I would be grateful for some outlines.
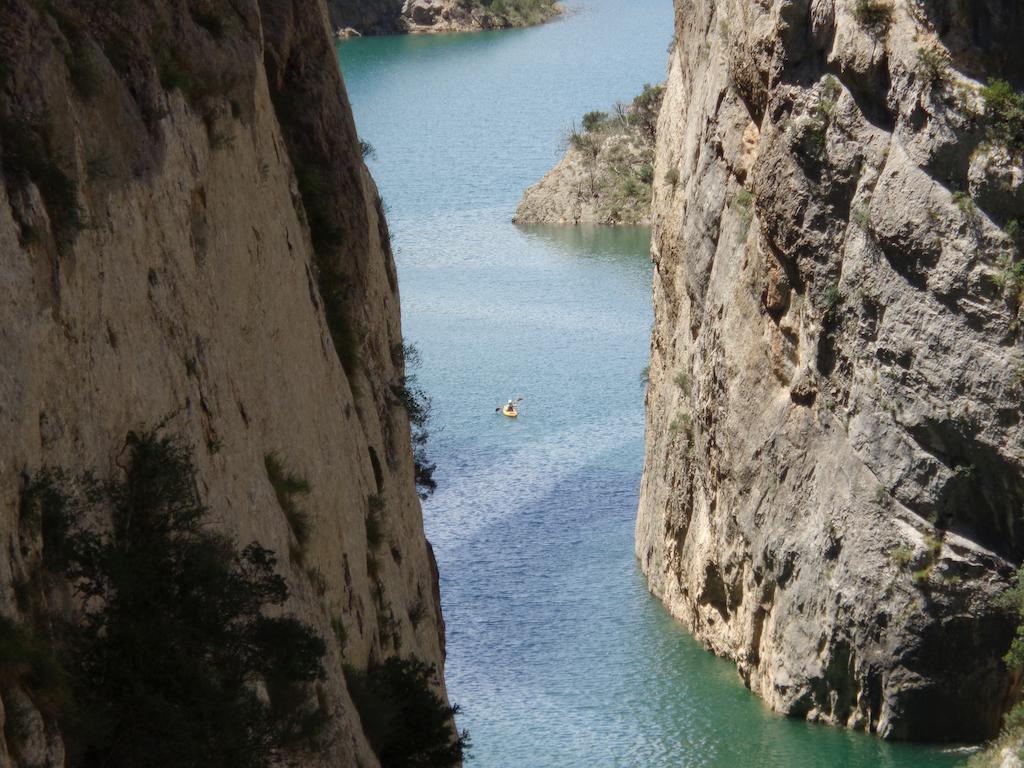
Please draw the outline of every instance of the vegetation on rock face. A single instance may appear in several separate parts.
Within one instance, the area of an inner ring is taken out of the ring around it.
[[[428,425],[431,417],[432,405],[430,398],[417,382],[416,375],[407,373],[400,382],[392,386],[392,393],[407,412],[410,421],[416,483],[421,499],[425,499],[436,490],[437,484],[433,477],[437,465],[430,461],[426,447],[429,437]],[[420,364],[419,352],[415,345],[407,344],[403,346],[403,357],[407,371],[416,370]]]
[[[1004,717],[1004,727],[1000,736],[985,749],[972,757],[968,762],[968,768],[994,768],[1012,763],[1004,762],[1004,753],[1008,752],[1020,759],[1024,760],[1024,702],[1018,702]],[[1004,658],[1007,665],[1012,671],[1019,673],[1024,669],[1024,567],[1018,571],[1015,585],[1002,594],[1000,601],[1005,608],[1013,613],[1020,621],[1014,638]]]
[[[411,766],[426,768],[443,768],[460,765],[469,744],[468,732],[455,734],[450,726],[459,706],[448,706],[435,691],[436,669],[415,658],[405,659],[392,657],[379,664],[372,664],[365,672],[347,666],[345,672],[350,694],[359,712],[363,728],[383,768],[404,768]]]
[[[209,528],[207,509],[197,500],[190,453],[171,439],[149,433],[127,437],[123,477],[102,483],[87,475],[71,481],[60,473],[46,473],[27,487],[22,503],[23,531],[41,533],[43,552],[55,548],[61,555],[43,566],[66,578],[85,605],[81,624],[60,632],[54,640],[67,671],[67,683],[60,665],[25,630],[0,622],[0,646],[15,650],[0,667],[1,684],[20,684],[41,711],[58,716],[72,765],[117,767],[202,765],[241,768],[269,766],[281,750],[315,747],[327,717],[313,686],[323,675],[324,643],[311,629],[293,617],[278,614],[290,594],[284,579],[275,572],[276,555],[254,542],[240,551],[232,539]],[[64,690],[70,691],[71,707],[64,703]]]
[[[663,95],[663,87],[645,84],[643,91],[629,104],[617,103],[610,112],[592,111],[583,116],[580,130],[572,129],[568,139],[570,148],[581,156],[585,177],[579,196],[594,207],[597,224],[628,224],[648,219],[654,173],[653,166],[657,119]]]
[[[1004,146],[1012,152],[1017,153],[1024,152],[1024,93],[1017,92],[1006,80],[992,79],[982,91],[984,106],[985,120],[991,140]]]
[[[471,11],[476,10],[484,11],[487,15],[486,23],[490,26],[528,26],[542,23],[558,13],[556,0],[460,0],[460,5],[464,8]]]
[[[854,0],[852,10],[854,16],[860,25],[877,35],[887,31],[892,22],[893,5],[886,0]]]
[[[304,477],[288,469],[278,454],[271,453],[264,456],[264,463],[267,477],[273,488],[280,507],[284,513],[296,543],[290,553],[293,562],[302,563],[311,528],[308,515],[298,504],[296,497],[307,496],[312,488]]]

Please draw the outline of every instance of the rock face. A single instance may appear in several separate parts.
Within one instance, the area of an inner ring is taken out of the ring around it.
[[[565,224],[638,225],[650,223],[655,135],[655,128],[664,88],[647,86],[631,105],[617,104],[614,114],[594,112],[584,116],[582,133],[573,130],[565,156],[542,180],[526,191],[512,220],[520,224]]]
[[[645,468],[636,531],[636,552],[651,589],[709,650],[735,660],[745,682],[777,711],[899,738],[950,740],[986,738],[995,734],[1012,685],[1001,658],[1010,643],[1013,622],[993,604],[1024,553],[1020,276],[1014,219],[1023,218],[1019,126],[1004,126],[978,84],[996,76],[1022,87],[1021,61],[1010,44],[1024,29],[1019,5],[991,0],[972,3],[856,0],[676,0],[676,38],[660,120],[654,178],[654,305]]]
[[[331,23],[341,36],[352,36],[353,31],[359,34],[388,34],[473,31],[529,26],[543,23],[558,15],[562,9],[552,0],[421,0],[328,0]]]
[[[405,0],[329,0],[328,7],[332,28],[337,31],[350,29],[364,35],[378,35],[401,34],[406,31],[403,9],[405,5]]]
[[[423,531],[406,411],[393,393],[404,375],[398,289],[386,223],[373,181],[364,167],[322,3],[293,0],[244,0],[226,6],[207,3],[119,3],[116,10],[98,0],[43,4],[11,0],[0,11],[0,291],[0,530],[6,543],[0,562],[0,614],[21,621],[16,587],[27,580],[39,553],[18,528],[19,497],[26,478],[48,466],[112,476],[127,432],[162,426],[194,447],[197,489],[218,527],[245,543],[255,540],[277,552],[292,595],[287,608],[327,640],[325,699],[333,735],[328,750],[305,765],[377,765],[341,675],[342,660],[357,667],[399,652],[443,667],[443,631],[435,563]],[[0,765],[63,765],[60,733],[34,713],[29,695],[4,681],[1,707],[39,724],[20,735],[17,747],[0,739]],[[312,486],[301,502],[312,528],[300,563],[286,555],[296,542],[264,468],[267,454],[275,454]],[[368,516],[376,513],[383,543],[368,542]]]

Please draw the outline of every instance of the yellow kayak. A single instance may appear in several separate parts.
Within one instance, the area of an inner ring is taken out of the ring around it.
[[[514,407],[510,409],[507,405],[502,407],[502,414],[508,417],[514,418],[518,416],[518,411]]]

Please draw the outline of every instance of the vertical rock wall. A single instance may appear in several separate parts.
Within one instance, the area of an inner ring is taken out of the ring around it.
[[[48,5],[10,0],[0,9],[0,151],[4,171],[0,194],[0,557],[0,614],[21,620],[16,586],[28,580],[40,553],[18,528],[18,499],[25,480],[46,465],[113,476],[127,432],[161,427],[195,449],[197,489],[218,529],[276,550],[293,595],[286,607],[328,641],[326,701],[331,717],[330,748],[313,765],[376,765],[340,671],[400,652],[443,666],[443,629],[434,561],[423,531],[405,409],[393,393],[404,373],[397,279],[380,199],[363,162],[321,1],[152,2],[73,0]],[[308,479],[312,491],[299,502],[311,521],[311,536],[301,559],[287,556],[298,546],[263,466],[269,453]],[[63,752],[56,727],[31,710],[15,751],[0,741],[0,764],[62,764]],[[367,516],[378,514],[383,543],[368,543]],[[24,691],[6,689],[0,694],[9,716],[12,699],[24,704]]]
[[[652,340],[645,469],[636,532],[636,551],[651,588],[710,651],[734,659],[746,683],[778,711],[898,738],[979,739],[995,734],[1012,684],[1001,658],[1011,639],[1012,620],[993,604],[1024,553],[1020,290],[1013,220],[1024,217],[1024,190],[1019,156],[1002,141],[979,86],[993,76],[1024,86],[1015,44],[1024,28],[1024,16],[1018,3],[840,0],[676,0],[676,38],[658,132],[654,201],[655,323]]]

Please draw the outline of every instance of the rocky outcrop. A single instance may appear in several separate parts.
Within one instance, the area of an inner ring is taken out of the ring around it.
[[[650,223],[650,204],[652,192],[655,128],[664,88],[648,86],[630,105],[617,104],[612,114],[601,112],[588,113],[583,119],[582,132],[572,131],[565,156],[542,180],[525,192],[513,218],[516,224],[574,224],[637,225]]]
[[[328,645],[320,704],[330,723],[328,746],[303,765],[377,765],[340,672],[343,662],[358,668],[400,652],[443,666],[443,632],[434,559],[426,541],[415,483],[408,417],[400,398],[404,369],[397,279],[380,198],[363,163],[322,3],[272,0],[149,3],[79,0],[50,4],[11,0],[0,11],[0,287],[0,506],[4,551],[0,559],[0,615],[28,623],[21,607],[40,551],[19,523],[19,498],[27,478],[48,466],[110,478],[118,474],[126,433],[160,427],[193,447],[196,489],[219,531],[275,550],[292,595],[285,609],[315,629]],[[63,765],[61,734],[34,706],[32,694],[5,677],[0,683],[6,742],[0,738],[0,764]],[[268,475],[267,456],[276,456],[310,485],[300,504],[310,527],[303,544],[292,529]],[[38,596],[55,613],[75,610],[47,593]]]
[[[404,14],[405,0],[328,0],[328,7],[331,25],[339,36],[368,35],[378,35],[401,34],[406,31]]]
[[[993,736],[1013,686],[1002,659],[1012,636],[1012,619],[994,604],[1024,553],[1020,292],[1019,218],[1024,220],[1019,113],[1020,64],[1010,45],[1024,30],[1024,17],[1016,4],[855,0],[676,0],[676,38],[659,126],[654,178],[654,301],[645,467],[636,531],[636,552],[651,589],[708,649],[734,660],[748,685],[778,711],[898,738],[951,740]],[[979,87],[993,76],[1010,79],[1002,94]]]
[[[561,7],[553,0],[417,0],[328,0],[331,22],[339,36],[442,32],[462,32],[530,26],[546,22],[561,13]]]

